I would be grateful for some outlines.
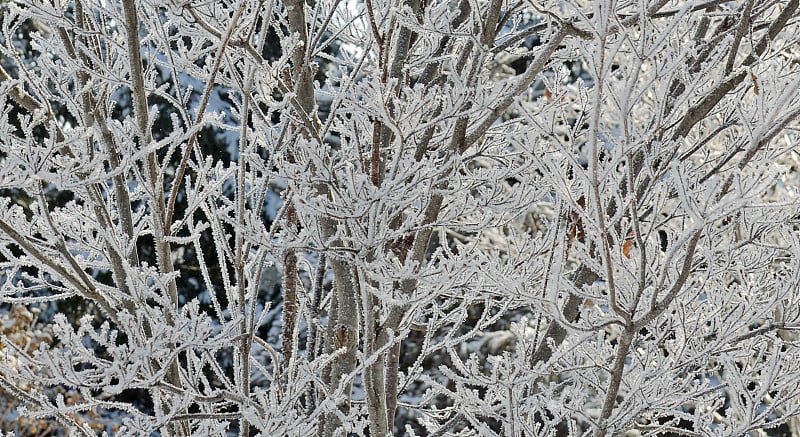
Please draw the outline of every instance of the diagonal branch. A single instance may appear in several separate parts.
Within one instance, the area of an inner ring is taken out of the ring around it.
[[[483,136],[488,128],[511,106],[517,97],[526,91],[536,78],[547,65],[551,61],[551,57],[566,36],[571,35],[574,31],[572,25],[568,24],[563,24],[549,42],[543,47],[534,60],[528,67],[524,73],[518,78],[516,86],[504,97],[496,104],[490,108],[489,112],[466,137],[461,151],[465,150]]]

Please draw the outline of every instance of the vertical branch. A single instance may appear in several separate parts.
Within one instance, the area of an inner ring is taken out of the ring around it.
[[[144,69],[141,58],[139,34],[139,21],[134,0],[125,0],[123,6],[131,82],[131,91],[138,132],[138,141],[141,148],[147,148],[151,140],[147,109],[147,94],[144,82]],[[153,197],[151,201],[153,233],[159,267],[160,271],[164,274],[168,274],[174,271],[171,255],[170,244],[166,241],[164,192],[155,151],[146,155],[146,172]],[[167,283],[167,295],[173,307],[172,310],[176,309],[178,304],[177,289],[173,278]],[[171,319],[170,311],[166,311],[167,320]],[[172,383],[179,383],[175,379]],[[171,377],[177,378],[177,374]]]
[[[295,79],[293,89],[297,94],[297,108],[302,114],[303,121],[316,120],[316,116],[311,115],[314,109],[313,76],[308,70],[309,66],[306,54],[310,50],[308,46],[309,39],[305,13],[305,2],[301,0],[286,1],[286,8],[290,31],[298,35],[302,43],[302,47],[294,47],[291,56]],[[295,248],[287,248],[284,253],[283,309],[282,320],[282,347],[284,359],[284,366],[288,367],[293,356],[294,336],[297,314],[297,257]],[[289,203],[286,207],[286,227],[293,233],[298,225],[298,217],[293,204]],[[305,134],[307,138],[317,133],[316,123],[312,122],[314,126],[306,125]],[[294,163],[295,159],[293,151],[288,150],[288,161]],[[288,373],[288,379],[293,376]]]
[[[306,125],[306,136],[314,135],[317,131],[316,114],[312,115],[314,109],[313,76],[306,53],[310,53],[308,32],[305,14],[305,2],[301,0],[291,0],[286,2],[286,8],[290,31],[298,35],[303,47],[294,47],[291,57],[294,71],[295,81],[293,89],[297,94],[298,110],[304,113],[303,120],[310,121],[314,126]],[[295,249],[289,247],[284,254],[283,313],[282,338],[282,346],[284,357],[284,365],[287,366],[292,358],[293,339],[297,315],[297,258]],[[298,224],[298,218],[293,204],[288,204],[286,208],[286,227],[294,231]],[[289,150],[289,162],[295,162],[293,152]]]
[[[126,39],[129,65],[131,77],[131,90],[134,107],[134,113],[138,129],[139,143],[140,147],[147,147],[150,140],[150,135],[148,127],[148,119],[146,98],[146,94],[141,56],[139,34],[139,22],[136,8],[136,4],[134,0],[123,1],[123,8],[125,20]]]
[[[486,12],[486,16],[483,21],[483,27],[481,37],[481,43],[488,48],[492,46],[498,30],[497,28],[500,15],[500,11],[503,1],[504,0],[491,0]]]
[[[405,26],[402,26],[399,31],[396,38],[395,43],[396,48],[394,57],[390,66],[388,77],[391,78],[399,78],[406,60],[410,46],[412,37],[412,30]],[[416,13],[418,13],[420,9],[420,0],[404,0],[405,5],[411,8]]]
[[[315,134],[318,130],[319,121],[314,111],[315,102],[313,82],[314,78],[312,67],[308,54],[312,51],[309,45],[309,38],[305,13],[305,0],[288,0],[285,2],[290,32],[298,35],[303,46],[294,48],[291,57],[295,83],[293,89],[296,93],[299,109],[304,112],[303,118],[308,124],[312,122],[313,126],[305,126],[309,134]]]
[[[144,148],[148,147],[151,140],[149,127],[144,79],[144,70],[141,58],[139,34],[139,22],[136,7],[135,0],[123,0],[123,7],[131,83],[131,91],[138,131],[139,147]],[[155,151],[146,155],[146,171],[151,192],[154,197],[151,200],[151,214],[153,230],[153,236],[159,269],[162,274],[171,274],[174,270],[170,244],[165,238],[165,207],[161,177],[158,169]],[[177,287],[174,278],[170,278],[167,284],[167,295],[172,307],[164,310],[165,321],[170,325],[174,324],[172,313],[177,310],[178,304]],[[168,366],[166,376],[167,382],[181,389],[182,385],[179,361],[176,356]],[[181,435],[189,435],[188,423],[182,422],[172,427],[174,433]],[[160,394],[156,393],[156,398],[161,398]]]
[[[352,382],[344,380],[356,367],[356,352],[359,341],[359,330],[360,318],[358,304],[359,288],[354,268],[351,263],[334,256],[329,259],[334,276],[334,294],[330,304],[326,351],[331,352],[337,350],[342,351],[333,361],[324,376],[329,392],[333,393],[341,387],[344,391],[344,399],[339,406],[340,412],[349,413]],[[318,135],[320,122],[315,110],[314,83],[313,70],[310,58],[309,38],[305,13],[305,0],[287,0],[285,4],[290,32],[298,35],[304,50],[297,46],[291,56],[297,105],[295,107],[301,114],[305,137],[319,140]],[[320,231],[324,240],[335,246],[341,245],[341,241],[337,236],[340,232],[337,220],[322,215],[319,219]],[[332,411],[322,417],[320,429],[321,435],[328,436],[335,435],[340,424],[339,416]],[[328,187],[323,184],[317,184],[316,189],[320,195],[331,198]],[[287,205],[287,222],[290,222],[289,215],[295,213],[292,205]],[[288,297],[284,295],[285,311]],[[293,153],[289,151],[289,160],[293,159]],[[289,295],[288,300],[296,299],[296,296]],[[289,310],[296,310],[296,306],[292,306]]]
[[[375,317],[375,298],[369,290],[364,290],[364,353],[369,357],[377,353],[383,355],[374,359],[364,370],[364,379],[370,423],[370,431],[372,435],[383,436],[391,433],[395,417],[400,344],[396,343],[386,351],[385,346],[389,336],[388,330],[396,330],[399,319],[395,317],[382,326]],[[412,40],[413,32],[404,25],[399,29],[395,43],[394,56],[390,63],[388,54],[390,41],[394,33],[394,26],[390,29],[384,40],[378,33],[377,26],[374,25],[374,15],[369,2],[368,13],[372,25],[374,37],[379,45],[379,67],[382,73],[380,79],[384,85],[390,78],[397,79],[394,90],[386,96],[390,99],[387,103],[390,113],[394,111],[393,96],[399,96],[402,84],[400,76],[407,59]],[[370,160],[371,183],[376,187],[380,187],[383,177],[382,152],[388,151],[394,134],[380,119],[376,119],[373,124],[372,152]],[[424,11],[423,2],[416,0],[404,1],[419,17]],[[377,248],[369,252],[367,262],[373,262],[377,257]],[[399,224],[400,214],[391,226],[395,229]],[[377,288],[380,284],[371,284]]]
[[[317,359],[318,343],[318,328],[320,313],[320,304],[322,299],[322,295],[326,270],[327,257],[322,253],[315,273],[309,308],[310,314],[308,322],[308,331],[306,341],[306,351],[308,358],[308,362],[313,362]],[[306,395],[306,411],[310,414],[316,406],[316,389],[313,384],[308,387]]]
[[[360,287],[354,274],[354,267],[348,263],[334,257],[330,261],[334,277],[334,302],[333,315],[330,319],[328,327],[328,350],[341,352],[331,364],[328,376],[329,391],[333,392],[342,387],[344,391],[344,399],[339,406],[340,411],[345,414],[349,413],[350,405],[352,381],[346,380],[351,372],[356,368],[356,354],[360,336],[359,329],[360,319],[358,300]],[[323,420],[322,432],[323,436],[331,436],[338,435],[336,431],[340,424],[337,413],[328,413]],[[323,228],[327,229],[324,233],[331,232],[330,219],[322,218]]]
[[[296,249],[290,248],[285,251],[283,262],[284,269],[283,288],[282,335],[282,347],[284,367],[288,367],[289,363],[293,356],[294,334],[297,316],[297,283],[298,275]],[[286,214],[287,227],[293,230],[297,227],[297,217],[296,212],[293,207],[288,207]],[[287,373],[287,377],[291,378],[293,376]]]
[[[618,304],[610,247],[609,236],[605,218],[606,208],[603,207],[599,176],[599,149],[600,121],[603,98],[606,64],[606,43],[609,21],[614,13],[615,6],[612,1],[601,5],[596,5],[595,12],[599,21],[594,65],[597,76],[593,92],[591,121],[589,129],[590,155],[588,159],[588,168],[591,194],[590,198],[594,204],[594,210],[600,235],[599,247],[605,271],[610,306],[614,314],[623,316],[625,320],[625,327],[616,349],[616,354],[601,414],[598,421],[599,425],[596,433],[596,437],[605,437],[607,428],[607,420],[610,416],[615,404],[630,347],[635,333],[630,314]]]
[[[605,216],[606,210],[603,206],[599,178],[599,151],[600,121],[603,99],[606,63],[606,42],[609,17],[613,12],[614,6],[612,2],[598,7],[597,11],[601,22],[599,26],[600,30],[597,36],[596,60],[594,65],[597,76],[593,91],[591,120],[589,133],[590,153],[588,160],[588,168],[591,193],[590,198],[593,202],[596,224],[599,229],[600,251],[602,255],[608,287],[609,301],[611,307],[615,313],[629,318],[626,312],[618,305],[612,261],[610,251],[610,238],[606,225]],[[607,7],[608,11],[603,12]]]
[[[374,361],[365,367],[363,376],[367,402],[367,409],[370,421],[370,435],[385,436],[390,432],[387,404],[388,394],[385,390],[385,382],[388,377],[386,370],[386,363],[382,356],[377,356]],[[362,274],[362,283],[366,284],[362,288],[363,310],[363,341],[364,355],[370,359],[376,354],[380,354],[380,347],[383,343],[386,331],[380,324],[376,317],[378,313],[376,305],[378,304],[371,288],[380,286],[379,284],[369,280]]]
[[[375,120],[373,127],[373,136],[372,140],[373,144],[370,162],[371,181],[375,187],[379,187],[382,180],[382,176],[380,172],[381,168],[381,149],[382,133],[388,131],[380,120]]]
[[[242,339],[239,348],[239,356],[240,366],[238,370],[239,388],[242,395],[248,397],[250,393],[250,359],[252,340],[251,335],[246,335],[253,329],[247,308],[247,285],[245,279],[245,268],[248,256],[244,242],[246,203],[246,178],[247,154],[249,107],[251,95],[249,91],[253,85],[254,69],[250,67],[242,91],[242,105],[241,114],[242,124],[240,133],[237,172],[236,204],[237,210],[236,216],[237,224],[235,240],[236,261],[234,266],[238,296],[239,333]],[[240,436],[249,437],[249,424],[243,417],[240,421]],[[249,304],[255,306],[255,301]]]
[[[625,364],[635,333],[633,325],[630,325],[625,328],[617,346],[614,364],[611,371],[610,380],[600,417],[598,421],[599,426],[596,432],[596,437],[605,437],[607,429],[607,420],[610,416],[616,401],[623,375]]]
[[[399,364],[401,348],[401,343],[395,340],[394,344],[392,344],[387,352],[385,368],[385,394],[386,413],[388,430],[391,434],[393,430],[397,407],[398,400],[399,380]]]

